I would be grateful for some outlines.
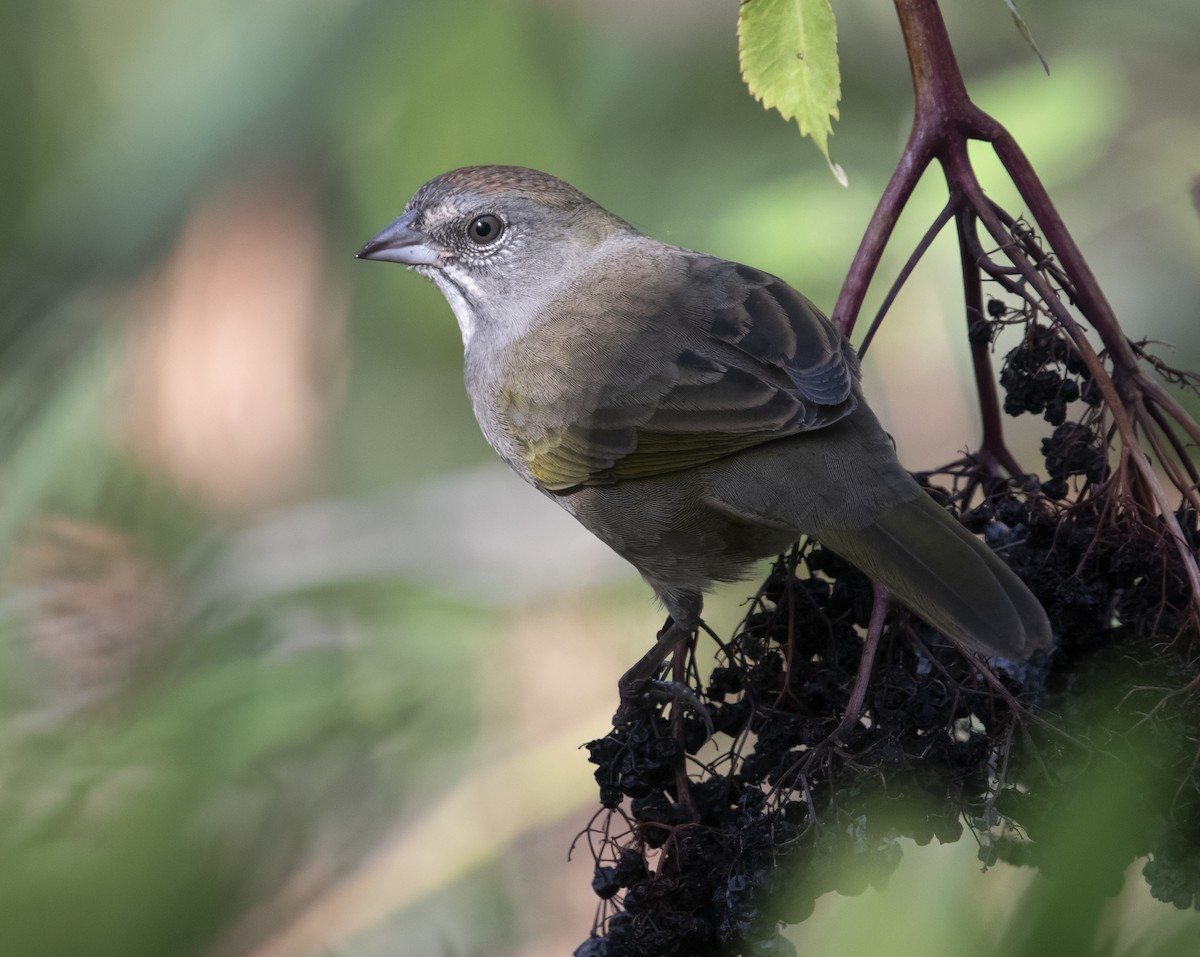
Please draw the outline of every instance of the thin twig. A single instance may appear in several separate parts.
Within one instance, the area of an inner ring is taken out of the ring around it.
[[[882,302],[857,351],[860,357],[864,356],[876,332],[899,292],[926,251],[954,213],[957,203],[957,199],[952,196],[923,235],[914,250],[898,273]]]

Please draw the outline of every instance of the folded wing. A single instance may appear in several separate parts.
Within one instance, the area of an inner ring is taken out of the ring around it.
[[[776,438],[820,428],[847,416],[857,405],[858,360],[848,342],[811,303],[778,278],[748,267],[695,254],[667,287],[674,290],[664,303],[662,276],[647,276],[647,286],[657,284],[658,296],[631,291],[609,297],[601,283],[593,295],[572,294],[574,313],[554,313],[539,330],[539,340],[565,339],[563,352],[581,360],[571,376],[540,389],[537,380],[526,394],[503,396],[504,416],[532,475],[541,487],[554,492],[664,474],[701,465]],[[606,336],[603,364],[589,365],[588,356],[601,354],[590,337],[600,328]],[[580,308],[606,311],[608,321],[594,322],[579,314]]]

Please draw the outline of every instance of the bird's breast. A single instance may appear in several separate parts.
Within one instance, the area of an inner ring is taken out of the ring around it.
[[[501,353],[481,360],[473,354],[477,351],[473,348],[467,353],[466,384],[475,417],[485,440],[503,460],[527,481],[537,484],[527,464],[529,446],[537,439],[539,429],[518,375],[513,375]]]

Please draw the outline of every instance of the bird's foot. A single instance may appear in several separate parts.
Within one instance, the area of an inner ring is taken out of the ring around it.
[[[707,709],[694,690],[681,682],[650,678],[635,677],[630,681],[627,676],[618,683],[620,703],[612,719],[613,727],[620,728],[629,725],[647,710],[662,704],[668,704],[689,709],[703,721],[709,738],[713,735],[715,730]]]

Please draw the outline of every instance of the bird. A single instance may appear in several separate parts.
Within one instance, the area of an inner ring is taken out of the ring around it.
[[[457,319],[464,346],[464,379],[475,416],[487,442],[521,478],[549,497],[635,567],[666,608],[671,641],[700,627],[704,595],[714,583],[744,579],[760,560],[781,554],[806,535],[846,559],[959,647],[986,655],[1020,659],[1051,645],[1051,626],[1039,601],[999,557],[931,498],[900,462],[892,441],[863,397],[859,360],[850,342],[814,304],[781,279],[759,269],[655,240],[553,175],[525,167],[486,165],[455,169],[429,180],[416,191],[400,216],[362,247],[358,258],[403,264],[437,285]],[[621,683],[644,678],[666,660],[670,641],[661,640]]]

